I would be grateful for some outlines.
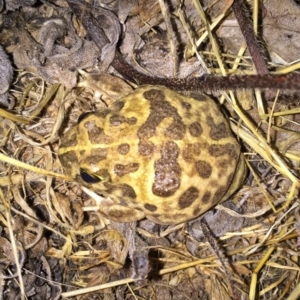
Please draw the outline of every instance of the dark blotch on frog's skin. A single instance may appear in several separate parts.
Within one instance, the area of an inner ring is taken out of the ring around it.
[[[147,204],[144,204],[145,209],[149,210],[149,211],[153,212],[157,210],[157,206],[151,204],[145,203]]]
[[[202,203],[205,204],[209,203],[211,198],[211,193],[207,191],[207,193],[206,191],[202,198]]]
[[[61,148],[63,148],[72,147],[77,145],[77,138],[78,134],[79,133],[75,132],[70,135],[72,136],[65,135],[62,139],[62,143]]]
[[[62,154],[61,154],[59,158],[60,158],[61,164],[66,168],[70,168],[68,167],[73,165],[71,164],[77,165],[78,163],[78,159],[76,151],[73,150],[66,153]]]
[[[93,112],[94,117],[98,119],[103,119],[112,111],[109,109],[104,109],[99,111]]]
[[[109,136],[105,134],[103,128],[97,126],[94,121],[87,121],[84,123],[84,127],[87,129],[88,133],[89,141],[93,144],[109,144],[113,141],[112,137]]]
[[[193,215],[196,217],[200,215],[202,210],[200,209],[202,208],[198,207],[193,211]]]
[[[137,197],[135,192],[133,188],[130,186],[126,184],[122,184],[117,187],[122,191],[122,193],[123,197],[127,197],[132,199],[136,199],[136,197]]]
[[[193,144],[187,144],[182,152],[182,156],[185,161],[192,161],[193,159]]]
[[[139,168],[140,164],[138,163],[130,163],[126,165],[120,164],[115,164],[114,169],[115,174],[120,177],[121,177],[127,174],[136,172]]]
[[[196,159],[195,156],[199,156],[201,153],[201,147],[200,143],[195,143],[191,144],[186,144],[183,151],[182,152],[182,156],[185,161],[189,161],[191,162]]]
[[[187,111],[189,111],[191,108],[192,107],[191,104],[184,101],[182,101],[181,104],[183,108]]]
[[[126,217],[126,213],[122,210],[119,208],[117,209],[110,209],[109,211],[109,215],[108,217],[116,220],[120,219],[124,219],[122,218]]]
[[[197,171],[200,177],[206,179],[210,177],[212,173],[212,168],[210,164],[204,161],[200,160],[196,162],[195,163],[196,171]]]
[[[120,115],[115,114],[109,118],[110,124],[113,126],[119,126],[123,123],[124,123],[126,118],[125,117]]]
[[[231,134],[227,128],[226,124],[223,122],[222,122],[218,124],[215,123],[213,117],[209,116],[205,119],[207,120],[207,124],[210,128],[210,131],[209,136],[210,136],[212,140],[218,141],[222,139],[223,138],[229,137]]]
[[[140,141],[138,145],[138,150],[140,155],[141,154],[143,156],[148,156],[152,155],[155,150],[155,146],[152,142],[146,141]]]
[[[124,101],[118,101],[114,102],[114,103],[111,109],[111,110],[116,111],[116,112],[121,110],[124,106]]]
[[[163,144],[161,154],[162,154],[162,158],[168,160],[176,160],[178,158],[179,152],[179,148],[175,142],[171,141],[170,141]]]
[[[126,122],[130,125],[133,125],[137,123],[137,119],[134,117],[130,117],[132,118],[126,118]]]
[[[153,89],[146,91],[143,95],[146,100],[150,101],[150,113],[146,121],[140,128],[138,131],[138,136],[140,140],[151,137],[155,135],[156,129],[163,120],[165,118],[172,118],[173,120],[172,124],[166,129],[165,136],[173,140],[179,140],[183,139],[185,132],[186,128],[176,108],[170,104],[170,102],[166,101],[166,98],[163,92],[157,89]]]
[[[115,115],[111,116],[109,120],[111,125],[114,126],[119,126],[123,123],[128,123],[126,124],[132,125],[136,124],[137,120],[135,117],[128,118],[124,118],[126,117],[120,115],[114,114]]]
[[[127,198],[131,198],[131,199],[133,203],[136,198],[136,194],[133,188],[130,186],[126,184],[119,184],[119,185],[110,183],[112,182],[111,181],[110,179],[109,182],[104,182],[103,185],[105,188],[106,195],[113,195],[117,190],[121,191],[123,197]],[[121,202],[121,200],[117,200],[120,202]],[[101,194],[101,191],[97,191],[100,192]]]
[[[218,157],[226,154],[233,158],[237,160],[238,157],[237,150],[233,144],[230,144],[228,143],[224,145],[213,144],[209,146],[209,154],[214,157]]]
[[[162,146],[161,155],[161,159],[157,160],[154,165],[155,173],[154,183],[152,187],[152,190],[155,195],[162,197],[167,197],[173,195],[180,186],[181,176],[181,169],[177,161],[179,153],[179,148],[176,143],[171,141],[166,143]]]
[[[85,160],[89,163],[87,164],[96,164],[101,161],[107,159],[108,149],[92,149],[91,152],[92,153],[88,156],[87,156]]]
[[[181,169],[179,165],[176,161],[168,161],[161,159],[155,163],[155,181],[152,187],[152,189],[153,193],[157,196],[163,197],[167,197],[173,195],[180,186],[181,176]]]
[[[179,199],[178,204],[180,209],[182,209],[190,207],[197,198],[198,198],[199,194],[199,190],[195,187],[191,187],[185,191]]]
[[[144,98],[150,101],[161,101],[165,100],[165,96],[163,92],[161,90],[157,89],[152,89],[145,91],[143,94]]]
[[[118,152],[122,155],[126,155],[130,150],[130,145],[126,143],[122,143],[124,144],[120,144],[117,149]]]
[[[191,124],[188,128],[190,133],[193,137],[197,137],[201,136],[201,135],[203,132],[203,130],[199,122],[195,122]]]
[[[178,140],[184,139],[183,138],[185,133],[186,127],[182,122],[174,122],[166,129],[165,136],[171,139]]]
[[[228,188],[223,186],[222,186],[219,188],[218,189],[215,194],[214,197],[213,202],[214,200],[214,204],[216,204],[222,199],[226,192]],[[230,179],[229,177],[229,181],[228,179],[229,183],[230,183],[232,179],[232,175]]]
[[[201,144],[199,143],[194,143],[193,146],[193,151],[194,155],[199,156],[201,153]]]

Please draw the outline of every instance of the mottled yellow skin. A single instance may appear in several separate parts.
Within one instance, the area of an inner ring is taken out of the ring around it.
[[[67,174],[83,185],[101,195],[110,197],[114,201],[101,207],[101,211],[109,218],[116,221],[127,222],[138,220],[145,217],[159,224],[175,224],[194,219],[217,204],[227,199],[243,182],[245,175],[245,165],[240,150],[240,146],[232,134],[226,120],[213,100],[204,95],[200,101],[176,93],[162,86],[142,86],[114,103],[110,109],[88,114],[74,127],[69,130],[62,139],[62,143],[58,153],[62,164]]]

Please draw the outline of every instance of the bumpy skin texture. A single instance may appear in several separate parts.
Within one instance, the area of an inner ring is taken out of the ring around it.
[[[110,109],[88,114],[74,127],[69,130],[62,139],[62,144],[58,153],[62,164],[67,174],[83,185],[104,196],[108,196],[113,200],[100,208],[109,219],[121,222],[135,221],[145,217],[159,224],[176,224],[196,218],[215,205],[225,200],[240,186],[244,179],[245,165],[240,150],[240,146],[232,134],[226,120],[213,100],[204,95],[201,101],[180,95],[164,87],[147,85],[139,88],[113,104]],[[86,178],[87,173],[95,178],[94,182]]]

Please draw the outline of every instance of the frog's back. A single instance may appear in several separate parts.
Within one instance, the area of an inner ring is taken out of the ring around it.
[[[200,215],[232,193],[239,187],[244,177],[244,164],[240,151],[240,146],[232,134],[227,122],[217,106],[210,98],[204,96],[202,101],[180,95],[168,89],[158,86],[142,86],[115,103],[111,108],[98,112],[89,114],[74,128],[69,131],[63,140],[59,153],[62,164],[65,168],[67,173],[79,182],[100,194],[111,197],[117,205],[130,208],[140,212],[139,217],[143,215],[157,223],[166,224],[174,224],[192,219]],[[99,179],[91,182],[85,179],[82,174],[89,174]],[[132,219],[123,212],[122,221]],[[116,219],[111,213],[110,218],[120,220],[120,213]]]

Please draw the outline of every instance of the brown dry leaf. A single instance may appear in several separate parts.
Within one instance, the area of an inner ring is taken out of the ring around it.
[[[0,246],[1,244],[0,251],[1,261],[6,261],[6,263],[13,263],[15,262],[15,258],[14,257],[11,243],[5,238],[4,238],[0,236]]]
[[[141,20],[141,25],[144,25],[144,23],[148,22],[154,17],[158,14],[160,13],[160,7],[158,1],[154,0],[147,1],[139,0],[138,0],[136,8],[132,10],[131,14],[133,15],[138,14]]]
[[[268,0],[264,2],[264,10],[265,16],[264,21],[264,39],[268,46],[270,53],[274,52],[284,60],[288,62],[291,62],[299,59],[299,43],[300,39],[298,34],[300,30],[300,24],[299,3],[296,1],[284,0],[278,1]]]
[[[70,254],[69,258],[74,264],[78,265],[78,270],[84,271],[85,270],[99,266],[103,264],[108,265],[110,264],[110,253],[106,250],[101,250],[93,249],[90,245],[87,250],[82,250],[75,252],[71,255]]]
[[[68,224],[67,220],[66,219],[72,220],[71,206],[70,199],[67,197],[57,193],[54,193],[55,197],[52,197],[52,203],[55,209],[55,211],[60,217],[63,222],[63,223]]]
[[[109,278],[108,274],[110,273],[110,269],[106,266],[104,265],[100,265],[102,266],[99,266],[91,268],[89,273],[87,277],[88,283],[87,282],[87,287],[91,286],[90,287],[102,284],[109,282]],[[110,289],[105,289],[104,288],[103,293],[112,293],[112,290]]]
[[[78,199],[70,199],[70,198],[59,193],[56,193],[56,198],[58,202],[58,205],[56,206],[56,210],[60,215],[63,220],[66,218],[75,229],[79,227],[82,223],[84,216],[83,214],[82,203],[83,202]]]
[[[17,236],[17,240],[21,242],[25,249],[27,249],[31,247],[38,242],[41,237],[43,233],[43,231],[42,226],[41,226],[37,223],[26,219],[21,216],[17,215],[14,219],[15,228],[14,228],[17,233],[16,238]]]
[[[60,260],[63,260],[65,257],[65,252],[63,250],[54,248],[49,248],[46,253],[46,255],[52,258],[56,258]]]
[[[123,265],[127,256],[128,250],[127,242],[124,238],[118,231],[114,230],[109,230],[101,232],[96,238],[95,241],[97,245],[106,244],[108,250],[109,250],[110,254],[114,260],[116,262],[121,265]]]
[[[42,254],[46,253],[46,252],[49,248],[48,240],[44,237],[43,236],[31,249],[31,257],[37,257]]]
[[[73,200],[71,204],[72,204],[72,219],[69,220],[72,222],[73,226],[76,229],[80,227],[78,226],[81,226],[84,220],[84,217],[83,204],[81,199],[75,199],[77,200]]]

